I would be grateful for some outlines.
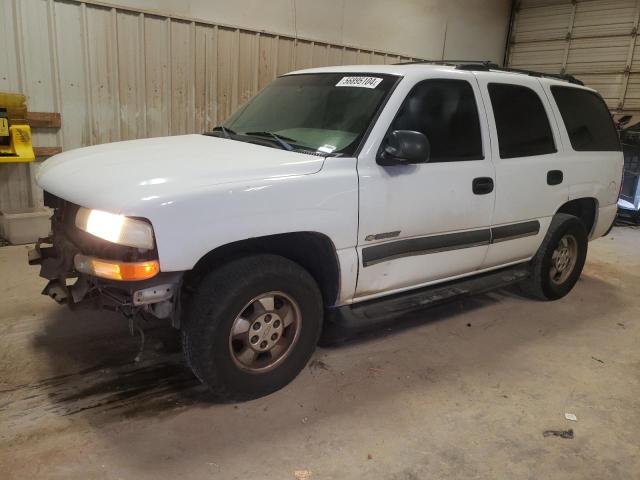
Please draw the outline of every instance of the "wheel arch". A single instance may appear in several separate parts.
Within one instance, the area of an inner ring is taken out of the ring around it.
[[[335,247],[331,239],[326,235],[318,232],[306,231],[301,231],[250,238],[237,241],[220,246],[212,250],[199,259],[194,268],[185,274],[184,286],[187,290],[197,284],[202,276],[220,266],[238,258],[251,254],[273,254],[282,256],[297,263],[308,271],[318,284],[325,306],[331,306],[337,301],[340,289],[340,269]]]
[[[581,220],[590,238],[596,224],[598,208],[598,199],[591,197],[584,197],[581,198],[570,200],[561,205],[555,213],[563,213],[575,216]]]

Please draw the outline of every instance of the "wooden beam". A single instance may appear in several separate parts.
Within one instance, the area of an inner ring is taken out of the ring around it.
[[[25,119],[10,119],[11,123],[16,124],[27,124],[34,128],[48,128],[57,129],[61,128],[61,116],[59,113],[39,112],[27,112]]]
[[[27,112],[27,121],[29,125],[33,128],[53,128],[57,129],[61,128],[61,117],[60,113],[36,112]]]
[[[57,154],[62,152],[62,148],[60,147],[34,147],[33,149],[36,157],[49,157]]]

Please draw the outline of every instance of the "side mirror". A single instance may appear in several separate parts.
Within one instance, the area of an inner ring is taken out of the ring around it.
[[[430,153],[430,144],[426,136],[422,133],[416,131],[404,130],[395,130],[390,133],[386,140],[386,144],[377,159],[377,163],[382,166],[403,165],[425,163],[429,161]]]

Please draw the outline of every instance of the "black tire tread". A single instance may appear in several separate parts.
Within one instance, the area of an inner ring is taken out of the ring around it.
[[[221,400],[246,400],[271,393],[283,385],[277,385],[270,391],[262,391],[257,394],[249,393],[241,393],[226,384],[216,364],[211,360],[205,332],[215,330],[223,320],[229,299],[276,272],[308,287],[316,309],[322,316],[322,297],[315,281],[309,273],[296,263],[281,256],[268,254],[255,254],[228,262],[205,276],[198,285],[189,303],[182,328],[182,342],[184,355],[188,365],[199,380],[206,385],[215,398]],[[319,338],[322,325],[321,317],[317,323],[314,346]],[[305,363],[314,351],[308,351]],[[227,335],[226,331],[220,335]]]
[[[562,213],[558,213],[554,215],[546,235],[536,254],[530,262],[530,277],[519,284],[520,291],[526,296],[534,299],[543,300],[552,300],[559,297],[550,296],[545,290],[545,284],[544,259],[547,254],[550,247],[551,243],[555,241],[556,232],[561,229],[566,228],[567,224],[571,224],[575,228],[582,229],[582,233],[585,243],[585,257],[586,255],[586,244],[587,234],[581,221],[576,217],[572,215]],[[576,266],[581,272],[584,262],[584,258],[581,264]]]

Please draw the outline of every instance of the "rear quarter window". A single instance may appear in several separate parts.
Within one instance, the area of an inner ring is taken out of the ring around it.
[[[572,147],[576,151],[620,151],[621,148],[617,132],[607,106],[599,95],[591,91],[569,87],[557,86],[552,86],[551,91],[563,119]]]

